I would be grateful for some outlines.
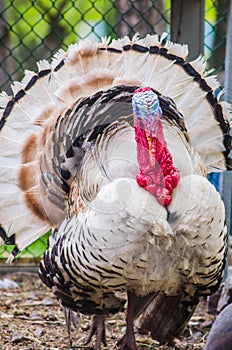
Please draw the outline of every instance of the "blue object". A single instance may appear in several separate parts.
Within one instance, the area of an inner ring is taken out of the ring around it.
[[[212,173],[207,174],[207,178],[215,187],[218,192],[220,192],[220,173],[216,172],[212,172]]]

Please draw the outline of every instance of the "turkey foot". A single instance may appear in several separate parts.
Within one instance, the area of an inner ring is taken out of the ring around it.
[[[128,334],[126,331],[126,333],[123,337],[117,344],[118,345],[120,345],[120,349],[118,350],[138,350],[137,346],[136,345],[135,337],[133,331],[132,334]]]
[[[127,292],[128,300],[127,310],[126,325],[126,332],[122,339],[118,341],[117,345],[120,345],[120,350],[138,350],[136,343],[133,326],[134,312],[134,293],[132,292]]]
[[[84,345],[87,345],[91,340],[94,335],[95,333],[96,335],[96,337],[95,350],[101,350],[101,344],[102,342],[105,347],[106,345],[105,324],[105,316],[103,315],[95,315],[93,318],[92,324],[89,331],[85,341]]]

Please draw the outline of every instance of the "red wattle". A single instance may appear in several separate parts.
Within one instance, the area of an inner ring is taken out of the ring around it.
[[[172,157],[168,149],[164,137],[162,125],[159,117],[157,117],[153,123],[152,129],[148,128],[147,123],[139,119],[135,116],[134,122],[135,138],[137,145],[137,156],[140,170],[136,177],[137,184],[142,187],[156,197],[157,200],[161,205],[166,206],[171,203],[171,195],[173,190],[177,185],[180,179],[179,174],[173,163]]]
[[[137,173],[136,179],[137,183],[142,187],[146,187],[147,185],[147,177],[143,174],[139,173],[138,175]]]

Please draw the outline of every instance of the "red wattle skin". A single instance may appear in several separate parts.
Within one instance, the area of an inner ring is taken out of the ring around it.
[[[137,145],[137,157],[140,170],[136,177],[136,180],[139,185],[156,197],[157,200],[161,205],[166,206],[171,203],[171,195],[173,190],[177,185],[180,179],[179,174],[173,163],[172,157],[169,151],[165,140],[161,121],[158,115],[149,131],[145,120],[139,119],[135,116],[134,121],[135,137]],[[150,127],[150,120],[149,125]]]

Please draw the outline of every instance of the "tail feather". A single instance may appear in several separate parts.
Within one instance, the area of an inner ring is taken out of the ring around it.
[[[138,320],[137,327],[138,325],[138,331],[142,334],[146,334],[150,333],[152,338],[159,341],[161,345],[162,344],[168,343],[172,342],[174,338],[180,336],[184,330],[189,320],[193,314],[199,301],[197,297],[191,299],[191,301],[187,302],[182,301],[180,296],[167,296],[160,292],[160,293],[154,295],[153,299],[146,308],[143,312]]]

